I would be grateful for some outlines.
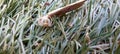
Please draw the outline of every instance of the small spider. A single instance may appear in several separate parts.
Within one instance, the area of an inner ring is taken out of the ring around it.
[[[48,16],[47,14],[46,16],[44,16],[38,19],[38,24],[41,26],[47,27],[51,27],[52,25],[52,23],[49,17]]]
[[[50,12],[46,15],[42,17],[38,18],[38,24],[41,26],[47,27],[51,27],[52,25],[51,19],[49,18],[52,18],[54,16],[61,16],[61,15],[66,13],[67,12],[71,11],[80,7],[84,4],[85,0],[80,0],[76,2],[68,5],[64,7],[59,8]]]

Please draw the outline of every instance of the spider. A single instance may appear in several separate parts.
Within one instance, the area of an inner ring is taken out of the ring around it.
[[[85,0],[80,0],[76,2],[63,7],[57,9],[50,12],[46,15],[42,17],[38,18],[38,24],[41,26],[47,27],[51,27],[52,25],[51,19],[49,18],[52,18],[54,16],[61,16],[61,15],[66,13],[67,12],[71,11],[80,7],[84,4]]]

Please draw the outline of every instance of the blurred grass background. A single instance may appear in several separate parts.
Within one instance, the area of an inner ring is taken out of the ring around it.
[[[38,25],[36,19],[38,19],[39,16],[43,16],[47,14],[49,12],[56,9],[72,3],[77,1],[79,0],[0,0],[0,54],[100,54],[120,54],[120,10],[120,0],[87,0],[82,7],[67,13],[64,15],[60,17],[54,17],[52,18],[53,24],[53,26],[49,28],[42,27]]]

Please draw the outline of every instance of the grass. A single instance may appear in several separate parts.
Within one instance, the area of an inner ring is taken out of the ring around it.
[[[97,54],[119,54],[120,48],[120,5],[120,1],[118,0],[87,0],[84,5],[80,8],[76,10],[69,12],[61,17],[54,17],[52,18],[53,24],[53,26],[49,28],[42,27],[38,25],[36,19],[38,19],[39,16],[42,16],[53,10],[57,9],[58,8],[74,2],[78,0],[19,0],[21,1],[15,0],[0,0],[0,54],[44,54],[92,54],[90,53]],[[47,2],[51,3],[50,4],[45,6],[43,5]]]

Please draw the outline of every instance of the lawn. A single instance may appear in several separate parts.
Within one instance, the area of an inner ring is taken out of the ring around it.
[[[79,8],[66,13],[59,17],[57,16],[51,17],[52,25],[51,27],[44,27],[39,25],[37,21],[38,18],[42,16],[45,16],[47,13],[59,8],[60,8],[75,2],[79,0],[0,0],[0,54],[120,54],[120,0],[86,0],[83,5]]]

